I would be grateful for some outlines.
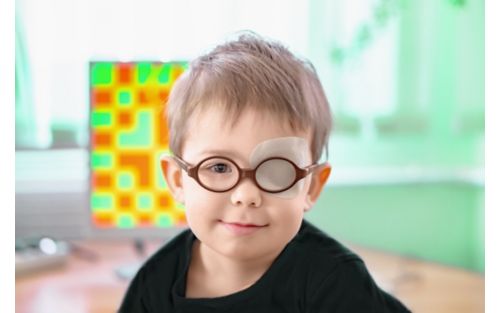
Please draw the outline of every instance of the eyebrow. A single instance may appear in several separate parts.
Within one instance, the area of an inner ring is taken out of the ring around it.
[[[214,156],[226,156],[238,159],[243,159],[243,157],[239,154],[231,150],[215,149],[210,149],[206,150],[202,150],[200,153],[200,155]]]

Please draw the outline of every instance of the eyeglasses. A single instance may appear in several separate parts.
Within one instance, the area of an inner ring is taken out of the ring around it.
[[[244,178],[250,178],[260,190],[270,193],[278,193],[290,189],[294,184],[314,171],[320,164],[313,164],[302,169],[288,159],[280,157],[274,157],[268,158],[262,161],[253,169],[242,169],[232,160],[226,157],[220,156],[211,156],[201,161],[195,166],[189,164],[185,161],[175,155],[174,158],[181,168],[185,170],[189,176],[195,179],[201,186],[210,191],[222,193],[231,190]]]

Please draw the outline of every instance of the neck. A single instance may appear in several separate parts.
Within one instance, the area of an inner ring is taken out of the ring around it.
[[[267,255],[251,259],[234,259],[221,254],[200,242],[196,241],[193,251],[193,259],[196,263],[195,265],[199,271],[208,277],[218,277],[230,284],[235,285],[240,285],[243,287],[248,287],[257,281],[267,270],[280,252],[271,255]]]

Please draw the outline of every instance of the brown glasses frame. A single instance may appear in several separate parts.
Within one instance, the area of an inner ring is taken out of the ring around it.
[[[308,175],[317,168],[320,164],[315,163],[304,168],[299,168],[295,163],[288,159],[281,157],[273,157],[267,158],[262,161],[253,169],[244,169],[239,167],[232,159],[222,156],[211,156],[202,160],[196,165],[191,165],[179,157],[173,156],[174,160],[178,163],[180,167],[186,171],[188,175],[197,181],[201,186],[210,191],[220,193],[229,191],[238,185],[242,179],[247,178],[251,179],[258,188],[269,193],[278,193],[289,189],[302,179]],[[210,188],[202,183],[199,178],[198,174],[199,166],[209,159],[223,159],[228,161],[235,165],[238,170],[238,178],[234,185],[229,188],[222,190],[215,190]],[[260,165],[270,160],[275,160],[273,159],[283,160],[292,164],[296,173],[295,179],[288,187],[278,190],[268,190],[259,185],[256,179],[256,172]]]

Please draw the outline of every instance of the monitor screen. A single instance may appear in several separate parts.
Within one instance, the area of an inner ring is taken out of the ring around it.
[[[165,113],[165,105],[174,82],[188,66],[187,62],[103,62],[90,62],[90,112],[89,119],[90,141],[89,146],[90,186],[89,190],[90,216],[92,231],[101,233],[118,231],[122,234],[135,236],[165,234],[161,229],[178,228],[186,224],[183,206],[175,201],[168,189],[162,175],[159,161],[161,156],[169,151],[168,144],[168,132]]]

